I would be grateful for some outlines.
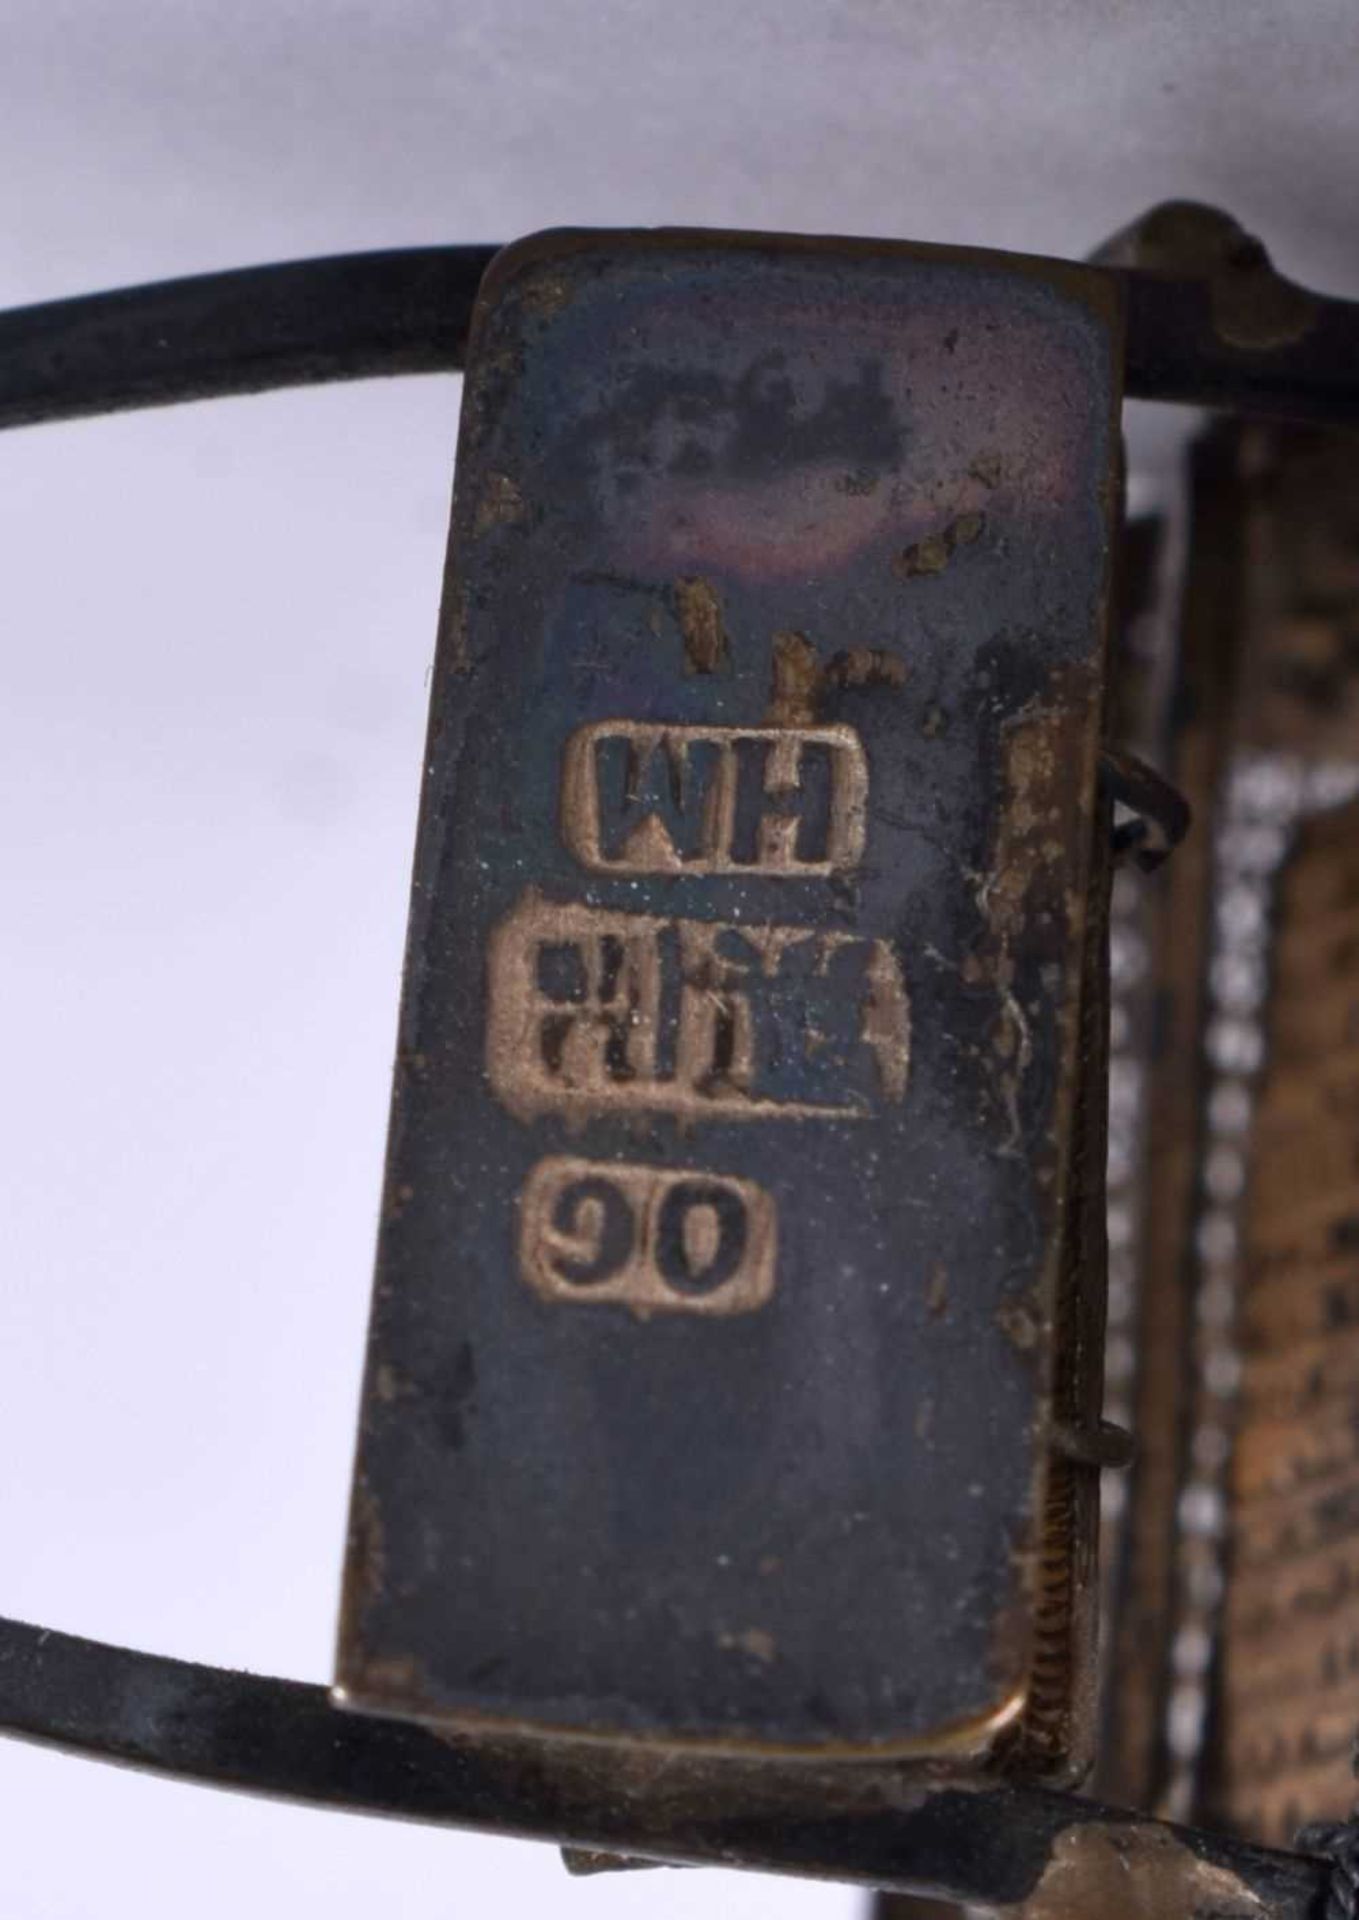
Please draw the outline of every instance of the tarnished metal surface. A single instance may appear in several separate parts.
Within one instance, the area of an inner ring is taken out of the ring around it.
[[[1088,1920],[1118,1913],[1130,1920],[1269,1920],[1269,1906],[1247,1877],[1229,1867],[1205,1862],[1190,1844],[1166,1828],[1139,1837],[1118,1822],[1095,1822],[1067,1828],[1056,1840],[1050,1860],[1034,1893],[1023,1903],[1024,1920]]]
[[[474,334],[433,715],[339,1675],[346,1703],[455,1723],[827,1753],[978,1751],[1039,1696],[1046,1716],[1035,1765],[1069,1760],[1074,1616],[1097,1470],[1066,1458],[1048,1475],[1054,1352],[1098,1301],[1100,1155],[1079,1151],[1075,1107],[1082,1052],[1098,1075],[1101,1046],[1092,890],[1117,337],[1097,282],[1072,269],[903,247],[681,236],[554,236],[515,249],[493,273]],[[1097,1353],[1057,1375],[1063,1422],[1097,1426]]]

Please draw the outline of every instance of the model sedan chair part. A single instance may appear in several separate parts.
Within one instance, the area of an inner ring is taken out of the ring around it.
[[[1098,1471],[1127,1452],[1100,1417],[1108,869],[1121,851],[1151,864],[1185,829],[1174,794],[1105,742],[1106,631],[1118,520],[1116,419],[1122,390],[1316,418],[1359,416],[1359,312],[1285,285],[1223,215],[1162,208],[1089,267],[891,243],[716,234],[545,235],[502,254],[472,307],[490,249],[427,250],[218,276],[0,316],[0,425],[358,374],[469,367],[427,758],[336,1692],[203,1669],[0,1621],[0,1722],[7,1731],[201,1780],[657,1859],[807,1872],[1032,1912],[1310,1914],[1328,1883],[1324,1866],[1059,1793],[1091,1754]]]

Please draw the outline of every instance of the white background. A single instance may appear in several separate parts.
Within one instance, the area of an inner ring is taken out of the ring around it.
[[[322,1680],[327,1676],[379,1171],[421,737],[456,424],[457,383],[430,379],[258,398],[0,438],[0,1188],[4,1281],[0,1304],[0,1612],[195,1658]],[[209,268],[350,248],[509,237],[544,225],[678,222],[864,232],[1078,254],[1159,197],[1216,199],[1264,235],[1285,269],[1330,290],[1359,293],[1359,5],[1058,0],[368,0],[0,0],[0,306]],[[549,1850],[250,1803],[0,1744],[0,1912],[9,1920],[551,1913],[565,1915],[854,1912],[854,1893],[737,1876],[662,1873],[570,1884]],[[1170,457],[1173,435],[1143,427],[1144,484]]]

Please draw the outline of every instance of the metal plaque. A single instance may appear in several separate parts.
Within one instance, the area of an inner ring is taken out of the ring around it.
[[[1081,268],[899,245],[699,234],[558,234],[512,247],[491,271],[474,324],[429,743],[339,1664],[345,1704],[452,1725],[799,1753],[980,1751],[1033,1706],[1043,1646],[1060,1643],[1094,1508],[1053,1473],[1054,1394],[1090,1398],[1068,1366],[1074,1298],[1077,1219],[1099,1179],[1076,1122],[1083,1057],[1099,1047],[1090,947],[1117,351],[1108,294]]]

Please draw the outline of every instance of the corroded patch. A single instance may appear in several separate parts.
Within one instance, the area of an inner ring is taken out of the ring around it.
[[[770,694],[765,719],[769,727],[799,728],[816,724],[822,685],[822,667],[816,646],[803,634],[792,630],[775,633],[771,649]]]
[[[675,582],[674,594],[677,616],[683,638],[687,671],[694,674],[714,674],[730,661],[730,645],[724,624],[720,599],[712,585],[701,577],[682,577]]]
[[[979,539],[984,527],[984,515],[970,511],[953,518],[939,531],[930,534],[906,548],[895,561],[895,572],[906,579],[943,573],[959,547],[970,546]]]
[[[1022,1905],[1023,1920],[1191,1920],[1267,1920],[1268,1907],[1246,1880],[1224,1867],[1205,1859],[1167,1828],[1097,1821],[1069,1825],[1055,1840],[1050,1861],[1037,1888]]]

